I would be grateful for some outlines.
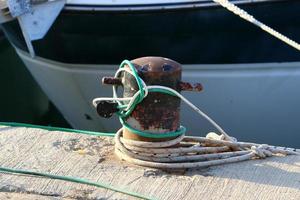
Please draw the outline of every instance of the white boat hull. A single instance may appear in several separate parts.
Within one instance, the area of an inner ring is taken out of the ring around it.
[[[300,98],[299,88],[300,82],[300,62],[288,62],[284,63],[231,64],[211,64],[183,65],[183,80],[203,83],[204,92],[198,93],[184,92],[183,94],[215,120],[230,134],[242,140],[250,140],[265,143],[272,137],[272,143],[282,145],[295,143],[294,138],[300,131],[300,110],[299,106]],[[92,105],[92,99],[101,96],[112,96],[111,87],[101,85],[100,81],[103,76],[113,75],[118,65],[90,65],[66,64],[52,61],[37,57],[32,59],[29,54],[17,49],[19,55],[38,83],[61,112],[72,127],[79,129],[102,131],[115,131],[121,126],[116,116],[111,119],[100,118]],[[182,105],[181,117],[182,124],[188,128],[188,135],[204,135],[210,131],[214,131],[213,127],[186,106]]]

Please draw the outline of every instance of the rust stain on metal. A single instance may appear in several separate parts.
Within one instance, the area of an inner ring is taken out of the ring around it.
[[[203,88],[201,84],[199,83],[194,83],[184,82],[180,81],[179,84],[179,88],[183,91],[194,91],[198,92],[203,90]]]
[[[139,124],[143,130],[157,130],[174,131],[179,128],[180,116],[180,101],[178,98],[163,94],[157,93],[153,93],[149,98],[147,97],[141,104],[137,105],[136,109],[132,113],[131,117],[135,118],[139,123]]]
[[[109,77],[103,77],[102,80],[102,84],[115,85],[122,85],[122,80],[121,78]]]
[[[133,127],[144,131],[161,133],[165,132],[174,131],[178,129],[180,125],[180,99],[176,97],[160,93],[152,92],[139,104],[136,107],[126,121]],[[144,80],[147,85],[160,85],[172,88],[180,92],[180,88],[178,86],[178,82],[181,81],[181,65],[178,63],[169,59],[158,57],[144,57],[132,61],[136,68],[140,77]],[[139,90],[132,75],[125,73],[124,80],[124,97],[131,97]],[[133,134],[126,130],[123,134],[125,138],[146,141],[161,141],[162,139],[143,138],[143,137]],[[130,118],[134,118],[139,127],[135,127],[136,124],[130,124]]]
[[[180,98],[166,94],[156,92],[152,92],[139,103],[129,116],[125,120],[131,127],[147,132],[155,132],[158,134],[177,130],[180,125]],[[199,83],[194,84],[187,82],[182,82],[181,80],[182,68],[180,64],[170,59],[159,57],[143,57],[131,61],[137,70],[138,74],[147,85],[159,85],[171,88],[179,92],[184,91],[201,91],[203,86]],[[135,79],[130,73],[124,71],[122,78],[106,77],[102,79],[102,84],[119,85],[123,85],[123,97],[132,97],[139,89]],[[154,139],[156,138],[146,138],[130,132],[128,129],[124,129],[123,134],[124,138],[142,141],[164,141],[172,138]],[[101,108],[101,110],[107,110],[107,108]],[[127,65],[125,68],[129,68]]]

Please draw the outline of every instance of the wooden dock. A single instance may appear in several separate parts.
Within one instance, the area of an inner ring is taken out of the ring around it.
[[[279,199],[300,200],[300,156],[273,157],[262,160],[255,160],[202,169],[197,169],[177,172],[176,174],[130,165],[123,161],[118,160],[114,155],[113,138],[107,137],[100,137],[56,131],[49,131],[40,129],[17,127],[0,126],[0,166],[34,170],[40,172],[79,177],[98,182],[103,182],[116,187],[123,188],[157,199],[169,200],[178,199],[237,199]],[[135,199],[132,197],[105,189],[74,183],[38,177],[31,176],[0,173],[0,199],[97,199]]]

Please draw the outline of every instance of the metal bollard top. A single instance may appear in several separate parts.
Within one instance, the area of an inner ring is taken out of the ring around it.
[[[167,58],[159,57],[141,57],[143,58],[139,58],[132,60],[132,63],[136,65],[137,70],[143,73],[168,73],[181,72],[182,68],[180,64],[177,62]]]
[[[135,59],[131,61],[136,68],[139,74],[143,79],[147,79],[146,82],[151,85],[158,84],[162,84],[160,83],[165,82],[166,86],[172,87],[178,91],[194,91],[198,92],[204,89],[200,83],[193,83],[181,81],[181,75],[182,69],[181,64],[173,60],[167,58],[159,57],[148,57],[144,57]],[[102,84],[111,85],[117,85],[121,86],[125,84],[124,83],[123,77],[118,78],[112,77],[102,77]],[[167,81],[160,80],[161,77],[169,77],[171,76],[176,77],[178,80],[168,80],[168,78],[163,78]],[[177,85],[171,85],[175,83]]]

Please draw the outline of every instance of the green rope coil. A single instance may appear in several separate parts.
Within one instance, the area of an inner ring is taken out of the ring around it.
[[[185,133],[186,132],[186,128],[184,126],[180,126],[180,128],[175,131],[162,133],[154,133],[143,131],[138,130],[132,127],[127,123],[122,119],[124,118],[120,118],[120,121],[123,126],[131,132],[140,136],[150,138],[161,138],[176,137]]]

